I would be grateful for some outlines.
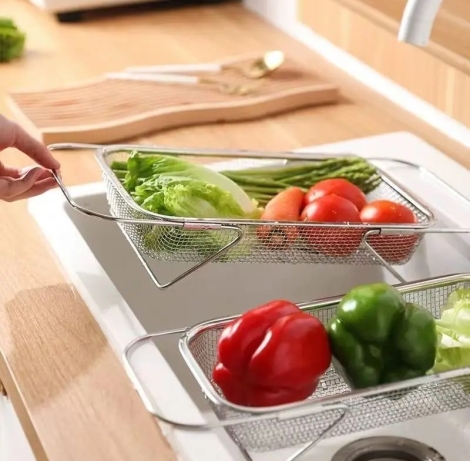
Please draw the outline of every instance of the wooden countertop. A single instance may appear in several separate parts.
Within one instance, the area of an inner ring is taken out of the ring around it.
[[[21,420],[38,460],[61,461],[131,461],[173,461],[175,457],[156,425],[146,413],[109,344],[82,300],[62,273],[32,217],[27,214],[26,203],[0,204],[0,376]],[[13,16],[28,33],[28,55],[21,61],[0,67],[0,112],[11,116],[3,96],[9,89],[36,88],[72,83],[131,65],[204,61],[259,50],[281,48],[294,58],[301,58],[320,74],[340,84],[343,95],[341,104],[302,111],[256,122],[175,130],[132,142],[187,146],[268,149],[290,149],[394,131],[410,130],[469,167],[470,163],[465,149],[429,128],[423,123],[367,90],[311,52],[235,4],[162,12],[140,12],[121,16],[96,18],[82,24],[60,25],[24,0],[1,0],[0,16]],[[100,180],[100,173],[89,152],[56,154],[62,163],[64,181],[70,185]],[[11,150],[1,154],[2,162],[19,165],[30,163],[21,155]]]

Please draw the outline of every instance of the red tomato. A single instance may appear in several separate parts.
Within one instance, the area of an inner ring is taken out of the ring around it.
[[[408,224],[417,222],[417,218],[411,209],[401,204],[386,200],[376,200],[368,204],[361,210],[360,217],[361,221],[367,223],[396,224]]]
[[[418,244],[419,236],[415,234],[405,234],[403,235],[396,234],[392,235],[381,235],[368,237],[368,241],[377,253],[390,264],[398,264],[406,262],[414,248]],[[364,223],[389,224],[412,224],[419,221],[413,211],[401,204],[386,200],[377,200],[365,206],[361,211],[360,215],[361,219]]]
[[[312,202],[318,198],[333,194],[344,198],[352,202],[359,211],[366,205],[367,199],[365,195],[359,187],[345,179],[338,178],[336,179],[329,179],[321,181],[309,189],[305,196],[305,205]]]
[[[306,238],[309,244],[318,251],[326,255],[337,257],[347,256],[356,251],[360,244],[363,231],[354,227],[345,229],[323,227],[321,228],[304,228]],[[304,209],[301,216],[301,220],[307,222],[332,223],[360,223],[360,216],[359,212],[354,204],[345,198],[331,194],[319,198],[308,204]]]

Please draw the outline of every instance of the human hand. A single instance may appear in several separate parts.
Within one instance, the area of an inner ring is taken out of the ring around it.
[[[20,169],[6,166],[0,161],[0,199],[9,202],[25,199],[42,194],[48,190],[54,188],[57,184],[49,169],[59,170],[60,166],[59,162],[52,156],[47,147],[35,139],[17,124],[0,115],[0,152],[5,149],[11,147],[18,149],[36,162],[39,165]]]

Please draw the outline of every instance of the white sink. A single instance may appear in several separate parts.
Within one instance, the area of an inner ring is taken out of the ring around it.
[[[379,266],[356,267],[342,266],[209,264],[169,289],[161,291],[155,287],[116,225],[83,215],[71,209],[60,191],[56,190],[31,200],[29,208],[56,253],[68,276],[74,283],[120,357],[126,344],[137,336],[145,333],[193,325],[204,320],[237,313],[270,299],[285,298],[300,302],[343,293],[356,284],[383,280],[396,284],[396,279]],[[194,422],[213,417],[198,386],[180,356],[177,346],[177,337],[169,337],[141,349],[133,358],[138,373],[159,409],[177,420]],[[470,174],[463,168],[417,138],[405,132],[308,149],[326,152],[352,152],[364,156],[401,158],[425,165],[464,195],[470,197]],[[467,461],[470,448],[470,409],[452,412],[370,431],[367,435],[383,434],[410,437],[433,446],[450,461]],[[426,235],[423,244],[409,263],[398,270],[407,281],[460,272],[470,272],[470,249],[466,235]],[[406,167],[385,168],[431,206],[438,218],[440,227],[470,227],[470,205],[428,177]],[[246,459],[223,431],[211,433],[192,433],[173,430],[165,426],[165,432],[181,459],[195,461],[241,460]],[[102,183],[97,183],[71,188],[70,193],[80,205],[104,213],[109,212]],[[345,437],[326,439],[302,459],[308,460],[329,461],[334,453],[347,442],[363,437],[366,433],[358,433]],[[150,264],[165,281],[183,270],[185,265],[154,262]],[[251,455],[254,461],[281,461],[295,450],[289,450]]]

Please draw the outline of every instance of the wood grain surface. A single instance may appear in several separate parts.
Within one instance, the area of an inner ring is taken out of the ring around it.
[[[466,0],[444,0],[438,12],[432,31],[430,45],[424,50],[428,53],[437,57],[450,65],[470,74],[470,3]],[[385,25],[396,34],[398,30],[407,0],[336,0],[382,25]]]
[[[323,80],[311,69],[306,68],[300,63],[287,59],[281,68],[262,79],[251,80],[236,69],[247,69],[259,55],[248,57],[223,58],[220,62],[231,65],[215,77],[210,74],[199,74],[203,78],[221,82],[225,85],[235,85],[254,89],[248,95],[233,95],[221,91],[220,85],[209,84],[187,85],[130,80],[110,79],[104,77],[77,85],[34,91],[12,92],[10,96],[14,112],[32,127],[42,141],[48,144],[64,142],[91,143],[104,144],[167,130],[172,128],[215,123],[252,120],[308,107],[338,102],[338,87]]]
[[[72,84],[129,66],[170,63],[202,62],[249,52],[280,48],[341,88],[340,104],[303,110],[261,121],[180,129],[128,141],[176,146],[270,149],[291,149],[395,131],[412,131],[465,165],[470,165],[466,150],[383,98],[379,97],[299,44],[247,12],[238,3],[162,12],[129,12],[123,15],[99,15],[82,24],[60,25],[25,0],[1,0],[0,16],[12,16],[28,34],[28,53],[21,61],[0,67],[0,112],[12,117],[4,96],[10,91]],[[174,455],[160,431],[145,411],[106,339],[84,303],[62,272],[24,203],[0,203],[0,375],[38,459],[53,461],[174,461]],[[64,181],[70,186],[101,179],[98,167],[90,152],[57,153],[61,162]],[[0,153],[3,163],[21,166],[30,162],[14,149]]]
[[[445,0],[443,4],[447,9],[441,11],[435,25],[431,42],[427,48],[416,47],[397,41],[397,35],[401,16],[406,0],[299,0],[299,19],[306,25],[336,45],[453,118],[470,127],[470,48],[470,2],[458,0]]]

